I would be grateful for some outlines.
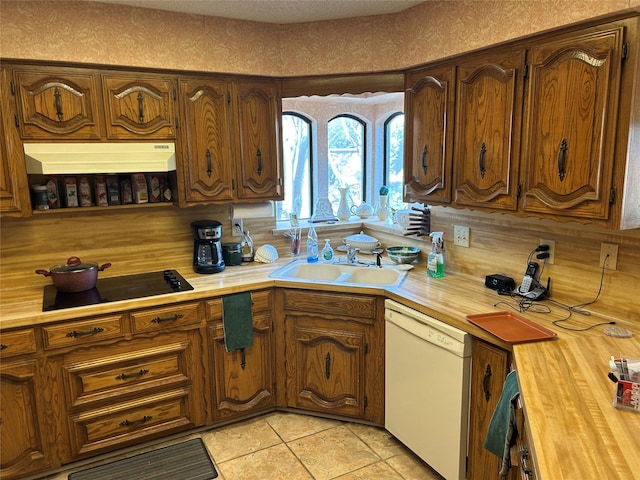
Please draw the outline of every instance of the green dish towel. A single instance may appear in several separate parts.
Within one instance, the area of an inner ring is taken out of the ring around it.
[[[510,432],[512,402],[519,394],[519,388],[516,371],[512,370],[507,376],[504,383],[502,393],[491,418],[483,447],[502,459],[508,451],[508,444],[510,440],[507,437]]]
[[[222,296],[223,316],[223,325],[226,352],[253,346],[252,302],[252,297],[250,292]]]

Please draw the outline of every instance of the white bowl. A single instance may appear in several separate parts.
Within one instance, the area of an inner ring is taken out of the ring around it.
[[[371,236],[365,234],[362,230],[359,234],[354,234],[347,237],[343,240],[344,245],[349,245],[353,248],[357,248],[364,252],[370,252],[375,249],[381,247],[381,243],[375,238]]]

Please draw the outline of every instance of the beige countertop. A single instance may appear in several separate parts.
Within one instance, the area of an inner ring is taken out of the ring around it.
[[[637,478],[637,467],[640,463],[640,414],[613,408],[612,403],[614,384],[607,378],[608,360],[611,355],[640,357],[640,325],[617,323],[633,331],[635,335],[632,339],[611,338],[603,334],[601,326],[581,333],[557,328],[550,322],[566,317],[566,310],[545,301],[541,305],[549,305],[550,313],[523,312],[522,316],[556,332],[559,336],[553,340],[513,345],[502,341],[466,320],[466,315],[511,310],[508,305],[497,303],[510,300],[484,287],[484,280],[452,274],[440,279],[429,279],[421,266],[410,272],[400,287],[388,288],[337,287],[319,284],[295,283],[270,279],[269,274],[289,262],[290,258],[284,258],[273,264],[242,264],[212,275],[200,275],[192,272],[191,266],[177,266],[178,271],[195,287],[193,291],[42,313],[42,286],[15,290],[10,296],[4,295],[0,307],[0,327],[4,329],[28,326],[184,301],[191,301],[243,291],[278,286],[380,294],[430,315],[513,352],[527,419],[530,427],[532,447],[536,455],[538,472],[541,479],[612,478],[623,479]],[[568,325],[579,328],[611,319],[574,315]]]

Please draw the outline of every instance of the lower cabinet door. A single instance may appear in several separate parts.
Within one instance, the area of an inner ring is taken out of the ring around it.
[[[332,322],[334,325],[324,325],[321,318],[299,315],[286,315],[285,321],[287,360],[286,385],[288,406],[341,415],[363,418],[365,413],[365,401],[364,380],[366,339],[363,326],[357,325],[349,329],[341,329],[342,322]]]
[[[36,399],[35,365],[34,360],[9,361],[3,361],[0,370],[0,477],[4,480],[23,477],[30,474],[46,470],[56,466],[47,457],[45,446],[45,440],[39,426]]]
[[[225,348],[223,327],[221,322],[217,322],[209,327],[209,341],[212,354],[211,361],[211,368],[213,373],[212,392],[215,404],[213,415],[214,422],[226,420],[275,407],[273,359],[273,338],[271,326],[271,315],[267,313],[253,315],[253,326],[254,332],[253,345],[244,349],[227,352]]]
[[[475,479],[482,480],[492,478],[498,478],[501,466],[501,460],[483,446],[491,419],[501,395],[509,364],[509,353],[497,347],[474,338],[472,346],[472,373],[471,384],[468,471],[467,479],[471,480]]]

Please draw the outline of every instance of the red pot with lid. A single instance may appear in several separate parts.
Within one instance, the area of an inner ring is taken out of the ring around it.
[[[81,292],[95,288],[99,271],[102,271],[111,266],[111,263],[106,263],[100,266],[96,263],[82,262],[79,257],[74,256],[69,258],[66,264],[53,266],[49,271],[41,269],[35,271],[35,273],[51,277],[54,285],[59,292],[70,293]]]

